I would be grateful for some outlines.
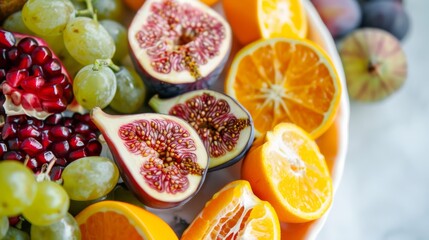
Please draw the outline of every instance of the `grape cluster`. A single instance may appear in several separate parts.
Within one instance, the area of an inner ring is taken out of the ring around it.
[[[88,110],[97,107],[104,108],[109,106],[114,110],[120,113],[132,113],[137,111],[142,107],[145,97],[146,89],[142,81],[133,68],[122,64],[128,54],[127,30],[119,21],[124,14],[124,9],[121,0],[28,0],[21,10],[10,16],[4,21],[3,26],[6,30],[36,35],[44,39],[61,59],[63,64],[74,79],[73,90],[76,99],[79,104]]]

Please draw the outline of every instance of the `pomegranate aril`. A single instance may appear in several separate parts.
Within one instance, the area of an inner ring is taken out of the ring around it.
[[[23,159],[23,155],[20,152],[16,151],[9,151],[5,153],[4,153],[2,158],[4,159],[11,160],[19,160],[19,161]]]
[[[46,61],[52,58],[52,52],[47,47],[43,46],[37,46],[33,51],[31,55],[35,64],[43,65]]]
[[[21,96],[21,103],[23,108],[29,110],[35,109],[35,110],[39,111],[43,110],[42,105],[40,100],[35,94],[31,93],[23,93]]]
[[[47,112],[61,112],[65,111],[67,107],[67,103],[65,99],[63,98],[60,99],[52,101],[42,101],[42,106],[44,111],[45,110]]]
[[[46,121],[46,124],[52,125],[56,125],[60,124],[60,123],[63,118],[62,114],[58,113],[54,113],[56,114],[53,114],[46,118],[45,123]]]
[[[22,140],[26,138],[33,137],[33,138],[37,138],[41,135],[40,131],[34,126],[32,125],[28,125],[23,127],[19,130],[18,137],[18,138]]]
[[[85,138],[80,134],[75,134],[71,136],[69,140],[70,149],[73,150],[83,147],[85,144]]]
[[[14,226],[18,224],[20,221],[20,217],[18,216],[13,216],[15,217],[10,217],[8,218],[9,222],[10,227],[11,226]]]
[[[15,88],[19,86],[21,82],[29,76],[29,72],[25,69],[18,69],[20,70],[11,71],[6,74],[6,81],[11,87]]]
[[[16,42],[16,40],[13,34],[10,32],[4,30],[0,30],[0,46],[3,47],[8,48],[14,46]]]
[[[20,148],[31,156],[35,156],[35,155],[43,150],[44,150],[43,146],[39,141],[34,138],[30,137],[31,138],[24,139],[21,144]]]
[[[3,82],[5,79],[6,73],[5,69],[0,69],[0,82]]]
[[[30,158],[27,162],[26,166],[32,170],[33,171],[37,170],[37,169],[39,165],[36,159],[34,158]]]
[[[59,61],[57,59],[51,58],[44,64],[43,65],[43,69],[45,73],[49,76],[56,76],[60,74],[61,74],[61,65]]]
[[[26,115],[15,115],[13,116],[8,116],[6,120],[8,123],[12,123],[23,124],[27,122],[27,120]]]
[[[18,62],[19,60],[18,68],[21,69],[27,69],[31,67],[33,62],[31,56],[27,54],[20,54]]]
[[[47,152],[43,152],[36,155],[36,160],[41,164],[48,163],[55,159],[56,159],[56,158],[52,151],[45,151]]]
[[[64,167],[62,166],[54,166],[51,170],[49,176],[50,174],[50,178],[52,181],[56,181],[60,179],[61,179],[62,171],[63,173]]]
[[[57,158],[56,162],[54,163],[57,165],[62,166],[66,166],[68,162],[67,161],[65,158]]]
[[[53,84],[55,85],[49,85],[43,86],[38,94],[39,98],[43,100],[55,100],[62,96],[63,94],[63,90],[62,86],[58,84]]]
[[[0,159],[7,150],[7,146],[4,142],[0,142]]]
[[[45,80],[43,77],[39,76],[31,76],[21,81],[20,85],[25,91],[33,93],[37,93],[41,87],[45,84]]]
[[[100,154],[102,150],[102,146],[100,142],[96,140],[90,140],[87,144],[85,148],[86,148],[86,153],[87,151],[88,156],[96,156],[100,155]]]
[[[68,119],[65,119],[63,125],[70,128],[74,128],[75,123],[74,119],[70,118],[66,118]]]
[[[17,123],[13,123],[7,122],[3,125],[2,131],[2,135],[1,136],[3,140],[5,140],[9,138],[13,138],[17,136],[18,128],[18,127]]]
[[[10,96],[12,103],[16,105],[20,105],[22,100],[21,95],[22,97],[21,91],[20,91],[16,89],[13,91],[12,92]]]
[[[71,84],[67,84],[63,89],[63,96],[66,100],[67,102],[71,102],[73,99],[73,93],[72,86]]]
[[[39,65],[33,65],[31,68],[31,75],[36,77],[37,76],[44,76],[43,68]]]
[[[22,150],[20,149],[21,145],[22,142],[17,138],[12,138],[7,141],[7,145],[8,145],[10,150]]]
[[[88,140],[93,140],[93,139],[97,140],[98,136],[95,132],[90,132],[90,133],[86,135],[87,140],[90,141]]]
[[[75,126],[75,128],[74,129],[76,133],[80,133],[86,135],[90,133],[91,131],[90,126],[87,124],[80,122]]]
[[[60,74],[60,75],[52,77],[48,80],[48,83],[51,84],[60,84],[64,87],[68,85],[69,84],[71,83],[69,82],[67,77],[63,74]]]
[[[44,126],[44,122],[41,120],[34,118],[30,118],[26,123],[30,125],[32,125],[39,129],[43,128]]]
[[[1,50],[0,48],[0,67],[3,68],[10,67],[8,66],[7,55],[7,49],[2,48]]]
[[[32,52],[38,45],[37,41],[34,38],[26,37],[22,39],[21,39],[17,45],[19,49],[23,52],[28,54]]]
[[[57,157],[66,157],[70,149],[70,147],[68,141],[64,140],[65,141],[56,142],[52,143],[51,148],[51,150],[55,153]]]
[[[49,137],[49,130],[46,130],[42,132],[41,142],[45,149],[49,147],[52,142],[52,141]]]
[[[83,148],[70,152],[70,154],[68,156],[69,161],[73,161],[84,157],[87,157],[88,155],[87,150],[86,152],[85,148]]]
[[[59,126],[55,126],[50,129],[50,133],[52,137],[56,140],[63,140],[68,139],[71,133],[72,132],[70,128],[57,125]]]
[[[12,62],[15,62],[18,58],[20,54],[20,52],[17,47],[13,47],[7,50],[7,59]]]

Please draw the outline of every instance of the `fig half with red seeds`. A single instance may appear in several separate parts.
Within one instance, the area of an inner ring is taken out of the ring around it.
[[[67,72],[61,62],[50,49],[45,41],[36,37],[18,33],[14,33],[0,29],[0,81],[1,97],[4,102],[3,106],[7,115],[18,115],[25,114],[40,119],[44,119],[54,113],[59,113],[65,111],[73,99],[73,94],[71,81]]]
[[[228,22],[220,15],[208,6],[198,1],[180,0],[152,0],[146,2],[138,11],[132,21],[128,30],[128,35],[131,58],[137,70],[141,75],[147,87],[162,97],[172,97],[191,90],[207,88],[217,80],[223,69],[228,58],[232,43],[232,34]]]
[[[178,117],[155,113],[146,113],[130,115],[108,115],[99,108],[94,108],[91,112],[91,119],[100,130],[103,135],[118,166],[122,178],[129,188],[145,205],[155,208],[171,208],[184,204],[194,196],[201,187],[207,173],[208,155],[203,143],[194,129],[186,122]]]
[[[210,154],[209,171],[221,169],[237,162],[242,159],[247,152],[254,140],[254,130],[253,121],[247,110],[240,104],[232,98],[222,93],[211,90],[196,90],[168,99],[161,99],[156,95],[150,99],[149,104],[156,112],[173,115],[181,118],[188,122],[196,130],[203,141]]]

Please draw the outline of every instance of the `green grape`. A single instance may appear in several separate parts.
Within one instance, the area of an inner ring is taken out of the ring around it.
[[[134,194],[129,190],[120,185],[118,185],[114,190],[114,200],[128,203],[144,208],[146,207],[142,202],[138,200]]]
[[[85,1],[86,0],[70,0],[74,6],[76,10],[82,10],[87,8]]]
[[[65,46],[71,55],[80,63],[84,65],[92,64],[97,59],[112,59],[115,52],[115,43],[105,28],[93,19],[86,17],[76,17],[68,23],[63,33],[63,38]]]
[[[55,240],[59,239],[64,240],[81,240],[81,234],[80,229],[76,221],[73,216],[68,212],[62,219],[50,225],[46,226],[42,226],[32,225],[30,230],[31,240]]]
[[[66,192],[62,186],[54,182],[48,181],[37,182],[37,193],[32,205],[31,205],[23,211],[23,216],[32,224],[42,226],[46,226],[54,223],[58,221],[65,216],[68,210],[70,202],[69,198]]]
[[[109,67],[105,66],[99,66],[98,70],[92,63],[92,65],[88,65],[82,68],[76,75],[73,82],[73,89],[74,95],[78,103],[83,107],[90,110],[91,109],[98,106],[98,107],[103,108],[109,105],[115,95],[116,90],[117,86],[116,78],[114,73]]]
[[[64,48],[58,55],[59,58],[61,59],[62,63],[69,74],[71,78],[74,78],[78,72],[79,70],[83,68],[83,65],[77,62],[70,54],[67,50],[67,49]]]
[[[9,31],[22,33],[25,34],[34,34],[32,31],[27,28],[22,19],[22,12],[20,11],[18,11],[10,15],[5,19],[3,23],[3,27],[4,29]]]
[[[50,48],[55,54],[59,54],[64,51],[66,51],[62,36],[62,33],[61,35],[53,36],[44,36],[42,37],[47,43]]]
[[[102,197],[96,199],[85,201],[81,201],[71,200],[70,202],[70,206],[69,213],[70,213],[75,216],[88,206],[101,201],[110,200],[114,200],[113,195],[113,191],[110,192],[110,193]]]
[[[0,215],[5,216],[14,216],[18,215],[25,209],[32,204],[35,198],[37,189],[37,185],[32,171],[21,163],[22,162],[11,160],[5,160],[0,162]]]
[[[132,68],[126,67],[122,67],[119,72],[115,73],[117,81],[117,88],[116,93],[113,99],[110,104],[111,108],[121,113],[133,113],[138,111],[142,106],[144,102],[146,95],[146,90],[145,86],[143,82],[139,76]]]
[[[116,21],[120,21],[123,19],[125,10],[122,0],[93,0],[93,6],[97,11],[97,16],[100,20],[105,19],[111,19]]]
[[[0,216],[0,239],[3,239],[4,235],[5,237],[9,228],[9,224],[8,217],[4,216]]]
[[[23,231],[13,227],[9,227],[9,228],[5,237],[3,238],[0,239],[2,240],[30,240],[29,234]]]
[[[64,170],[62,174],[63,184],[64,187],[71,199],[81,201],[93,200],[107,195],[117,184],[119,177],[119,171],[114,162],[105,157],[92,156],[78,159],[69,164]]]
[[[101,20],[100,23],[108,32],[114,41],[116,49],[115,53],[112,60],[116,63],[121,62],[121,61],[128,53],[128,44],[127,31],[125,27],[121,24],[115,21],[114,21],[106,19],[105,20]]]
[[[22,9],[22,16],[24,24],[32,31],[41,36],[51,36],[60,35],[63,31],[67,24],[73,17],[75,10],[73,4],[68,0],[28,0],[25,4]]]

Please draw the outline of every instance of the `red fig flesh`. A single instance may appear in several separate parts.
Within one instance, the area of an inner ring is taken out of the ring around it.
[[[90,114],[93,121],[101,131],[109,147],[120,170],[122,178],[138,198],[149,207],[160,208],[170,208],[184,204],[194,196],[201,187],[206,175],[208,163],[208,154],[201,139],[192,127],[185,121],[174,116],[152,113],[146,113],[130,115],[108,115],[99,108],[94,108]]]
[[[225,19],[208,6],[197,1],[181,0],[155,0],[147,1],[136,14],[128,30],[128,36],[132,59],[137,70],[142,76],[145,82],[146,86],[157,93],[162,97],[171,97],[191,90],[207,88],[219,77],[228,58],[231,46],[231,29]]]

